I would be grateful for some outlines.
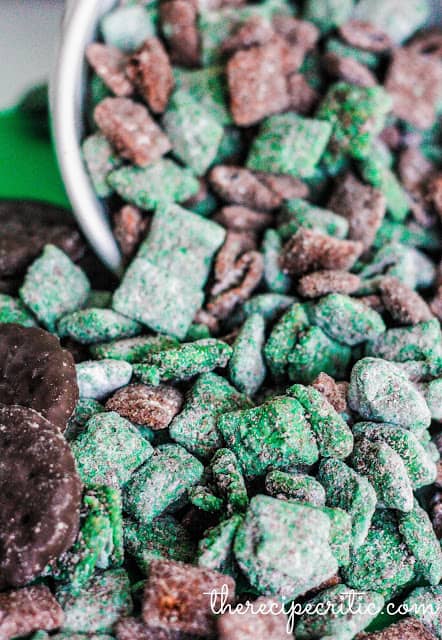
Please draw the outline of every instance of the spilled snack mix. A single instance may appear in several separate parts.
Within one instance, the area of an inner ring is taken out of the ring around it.
[[[442,640],[442,331],[441,221],[442,217],[442,31],[422,29],[428,13],[425,0],[121,0],[100,20],[98,41],[86,47],[90,86],[84,116],[83,159],[97,197],[105,200],[126,270],[114,287],[104,270],[92,273],[79,232],[44,203],[1,201],[0,207],[0,640],[26,636],[34,640],[362,640]]]

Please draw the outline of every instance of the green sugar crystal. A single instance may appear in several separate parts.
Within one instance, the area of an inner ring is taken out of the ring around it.
[[[287,293],[291,286],[291,280],[289,276],[283,272],[280,266],[280,258],[282,250],[282,242],[280,234],[273,229],[267,229],[264,234],[261,250],[263,254],[264,262],[264,272],[263,277],[265,285],[268,291],[281,294]]]
[[[360,0],[356,6],[352,17],[357,20],[368,21],[387,33],[395,43],[400,43],[405,40],[410,36],[424,23],[428,16],[429,9],[427,3],[416,0],[407,0],[406,5],[400,0]]]
[[[81,308],[87,300],[90,290],[90,285],[88,279],[81,269],[76,266],[64,252],[52,245],[46,245],[40,257],[35,260],[29,268],[25,277],[23,285],[20,290],[20,296],[23,302],[34,314],[42,325],[50,331],[55,332],[57,321],[65,314]]]
[[[165,558],[171,560],[191,563],[195,555],[195,546],[189,533],[176,519],[169,515],[154,519],[150,524],[144,525],[128,520],[124,522],[124,541],[127,551],[136,561],[143,574],[148,575],[150,563],[153,559]]]
[[[72,594],[68,586],[57,589],[56,596],[64,611],[65,617],[62,631],[69,632],[90,633],[97,632],[101,633],[112,632],[112,627],[122,616],[129,615],[132,611],[133,605],[131,597],[129,578],[123,569],[116,569],[96,574],[92,579],[87,588],[76,595]]]
[[[384,604],[384,599],[380,594],[369,591],[356,591],[344,584],[340,584],[334,587],[325,590],[306,603],[306,608],[310,606],[313,613],[303,613],[295,629],[296,638],[300,640],[311,640],[315,638],[326,638],[344,640],[352,640],[357,633],[365,629],[369,624],[381,611]]]
[[[252,170],[274,173],[288,174],[297,177],[309,176],[313,174],[315,167],[322,155],[329,139],[332,128],[328,122],[312,119],[304,118],[293,113],[271,116],[262,122],[258,135],[253,141],[247,162],[247,167]]]
[[[285,601],[290,601],[319,585],[336,573],[338,566],[330,547],[330,518],[319,509],[307,505],[282,501],[267,496],[259,495],[252,499],[243,523],[239,526],[234,543],[234,553],[239,566],[251,584],[260,594],[275,595]]]
[[[303,199],[297,198],[286,201],[282,207],[282,211],[278,218],[278,233],[283,240],[287,240],[293,235],[302,227],[318,231],[326,235],[330,235],[339,239],[343,239],[348,235],[349,224],[346,218],[331,211],[314,205]]]
[[[198,460],[179,445],[167,444],[156,448],[152,457],[139,469],[133,475],[125,490],[124,497],[124,507],[138,522],[148,525],[166,510],[170,511],[180,508],[187,500],[187,493],[190,488],[199,482],[203,472],[203,466]]]
[[[223,128],[212,114],[186,91],[178,90],[173,94],[162,120],[163,126],[167,135],[173,146],[173,152],[176,157],[193,170],[196,175],[203,175],[215,159],[223,134]]]
[[[317,25],[323,32],[327,32],[345,23],[349,18],[354,6],[354,0],[322,0],[319,2],[316,0],[307,0],[304,6],[303,15],[303,19],[310,21]]]
[[[390,329],[366,345],[366,355],[376,357],[395,362],[404,362],[410,360],[423,360],[442,355],[442,335],[439,322],[436,318],[410,327],[398,328]]]
[[[343,461],[335,459],[321,460],[319,469],[318,478],[325,490],[327,503],[330,507],[339,507],[348,513],[352,519],[352,546],[355,550],[365,541],[376,506],[377,500],[376,492],[368,480],[346,465]]]
[[[35,320],[19,299],[14,298],[6,294],[0,293],[0,324],[5,323],[15,323],[27,327],[33,327],[37,324]]]
[[[314,506],[324,506],[326,499],[325,491],[321,484],[311,476],[308,475],[287,473],[280,471],[272,471],[266,475],[265,483],[265,487],[268,494],[277,499],[295,502],[309,503]]]
[[[322,371],[334,378],[341,379],[345,378],[351,357],[351,348],[332,339],[325,334],[320,327],[314,326],[304,331],[298,336],[298,340],[293,350],[288,356],[288,372],[291,381],[309,385]]]
[[[187,395],[183,411],[175,417],[170,426],[170,437],[194,454],[203,459],[209,459],[222,444],[222,439],[216,425],[218,417],[227,412],[249,407],[251,403],[246,396],[240,393],[223,378],[213,373],[207,373],[198,377],[195,383]]]
[[[129,363],[142,362],[150,353],[162,351],[172,347],[176,347],[180,344],[176,339],[166,336],[160,334],[155,336],[139,337],[117,340],[97,345],[91,346],[91,352],[96,359],[105,359],[124,360]]]
[[[201,69],[193,70],[187,70],[180,68],[174,68],[174,75],[177,88],[185,91],[209,114],[215,119],[217,123],[224,126],[232,124],[233,121],[228,106],[228,94],[224,68],[220,66],[214,66]]]
[[[135,6],[125,6],[119,7],[108,13],[103,17],[100,23],[100,29],[106,44],[112,45],[125,52],[132,52],[139,48],[147,39],[156,35],[156,25],[158,16],[156,7],[146,7],[134,5]]]
[[[92,344],[113,339],[134,336],[142,332],[142,327],[139,323],[116,312],[110,309],[90,308],[86,308],[66,315],[59,321],[57,331],[60,336],[68,336],[83,344]]]
[[[355,589],[373,591],[382,594],[386,599],[390,599],[404,588],[413,579],[415,559],[410,555],[398,529],[394,512],[387,510],[377,510],[374,515],[366,540],[358,549],[352,553],[350,564],[341,570],[343,578],[346,584]]]
[[[96,414],[88,422],[84,431],[71,445],[77,464],[80,476],[85,483],[104,484],[111,486],[120,487],[127,483],[135,470],[153,454],[153,450],[151,446],[139,433],[135,426],[114,412]]]
[[[442,598],[442,585],[430,587],[421,587],[414,589],[406,599],[404,603],[407,607],[410,616],[415,618],[425,625],[426,628],[435,635],[438,639],[442,638],[442,616],[441,612]]]
[[[240,462],[246,476],[251,477],[261,476],[271,469],[289,469],[292,465],[303,464],[313,464],[318,458],[318,450],[313,433],[307,421],[301,404],[295,399],[281,396],[272,398],[260,406],[255,408],[224,414],[218,419],[218,426],[228,447],[233,450]]]
[[[312,322],[321,328],[332,339],[349,346],[355,346],[367,340],[373,339],[385,331],[385,325],[381,315],[366,305],[351,297],[343,294],[333,293],[322,297],[311,309]]]
[[[281,318],[274,326],[266,343],[264,349],[264,353],[266,362],[273,377],[277,379],[283,378],[286,374],[289,362],[289,357],[296,344],[299,332],[308,327],[309,323],[306,306],[296,302]]]
[[[99,400],[105,398],[113,392],[129,383],[132,376],[132,366],[128,363],[120,360],[105,359],[98,361],[85,361],[76,365],[77,381],[79,389],[80,397]]]
[[[417,573],[432,585],[438,585],[442,577],[442,553],[440,543],[437,538],[430,519],[428,515],[419,505],[415,499],[414,509],[407,513],[398,515],[398,527],[405,543],[410,551],[416,559],[416,565],[415,569]]]
[[[134,375],[147,384],[157,384],[161,381],[175,381],[186,380],[202,373],[209,372],[218,367],[226,367],[232,353],[232,348],[221,340],[211,338],[182,344],[178,347],[159,352],[149,354],[145,359],[145,364],[133,364]]]
[[[229,376],[231,381],[238,390],[250,396],[254,395],[259,389],[263,383],[266,375],[266,369],[262,353],[265,339],[265,325],[263,317],[257,313],[248,317],[242,327],[232,347],[233,351],[229,363]]]
[[[249,502],[247,491],[241,469],[237,458],[233,452],[228,449],[220,448],[213,457],[210,463],[210,468],[214,482],[218,492],[225,500],[228,514],[240,513],[246,510]]]
[[[147,210],[153,210],[161,204],[166,202],[183,202],[199,192],[199,182],[193,174],[190,169],[183,168],[169,159],[163,159],[145,168],[126,166],[109,173],[108,180],[111,187],[126,201]]]
[[[82,155],[91,179],[94,190],[98,197],[105,198],[111,195],[113,190],[107,181],[107,177],[109,173],[119,167],[122,163],[121,158],[116,154],[114,149],[103,134],[98,133],[89,136],[84,141],[82,145]]]
[[[351,374],[348,396],[350,407],[364,419],[379,422],[387,422],[417,432],[428,427],[431,421],[431,415],[424,398],[399,368],[386,360],[374,358],[363,358],[356,363]]]
[[[205,532],[198,545],[197,560],[198,566],[217,571],[230,575],[234,573],[233,560],[233,543],[236,532],[243,519],[240,515],[233,515],[232,517],[209,529]]]
[[[380,503],[388,509],[395,509],[406,512],[410,511],[413,507],[413,488],[404,463],[400,455],[383,440],[373,440],[363,437],[357,437],[351,459],[351,464],[357,472],[367,477],[375,489]]]
[[[311,428],[315,434],[320,455],[324,457],[346,458],[351,453],[353,446],[353,434],[345,421],[341,416],[318,390],[312,387],[308,387],[298,384],[296,384],[288,389],[287,393],[298,401],[302,406],[307,416]]]

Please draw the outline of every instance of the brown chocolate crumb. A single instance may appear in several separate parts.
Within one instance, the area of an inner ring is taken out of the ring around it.
[[[149,114],[147,108],[126,98],[106,98],[96,106],[94,113],[94,118],[101,131],[122,156],[139,166],[146,166],[159,160],[163,155],[171,150],[171,145],[167,137]]]
[[[132,205],[125,205],[113,215],[114,227],[114,234],[116,239],[125,258],[129,258],[133,256],[140,243],[145,236],[149,227],[150,219],[144,216],[138,208]]]
[[[391,276],[386,276],[380,281],[379,288],[384,308],[388,311],[394,320],[402,324],[412,325],[429,320],[434,317],[429,307],[420,295],[398,279]]]
[[[328,203],[328,208],[346,218],[349,222],[349,238],[361,242],[365,251],[371,247],[386,212],[386,202],[385,197],[380,191],[357,180],[353,174],[348,173],[337,182],[336,186]]]
[[[339,28],[339,34],[347,44],[357,48],[378,53],[386,51],[393,48],[393,43],[387,34],[372,23],[358,20],[350,20]]]
[[[284,612],[278,613],[273,613],[272,605],[278,610],[282,609],[277,601],[270,598],[260,597],[253,603],[259,613],[247,612],[237,612],[233,611],[222,614],[217,620],[218,640],[288,640],[294,638],[288,630],[288,620],[287,616]]]
[[[356,635],[356,640],[436,640],[436,638],[421,622],[414,618],[405,618],[381,631],[370,633],[364,633]]]
[[[200,60],[200,40],[197,22],[198,14],[196,3],[188,0],[169,0],[160,4],[160,16],[162,31],[167,41],[169,48],[172,61],[181,65],[193,67],[198,65]]]
[[[239,27],[238,31],[224,41],[222,47],[222,51],[228,55],[242,49],[247,49],[251,47],[266,44],[272,39],[275,33],[270,23],[261,16],[253,16]]]
[[[181,409],[183,401],[182,394],[175,388],[164,384],[153,386],[141,384],[132,384],[118,390],[106,403],[106,410],[114,411],[136,424],[148,426],[154,430],[159,430],[167,428],[174,417]]]
[[[281,197],[279,196],[261,181],[250,170],[239,167],[224,165],[218,165],[211,172],[209,178],[212,187],[217,194],[226,202],[265,211],[270,211],[278,207],[281,203]]]
[[[322,371],[312,383],[311,386],[318,390],[334,408],[338,413],[342,413],[348,410],[347,397],[349,383],[345,382],[337,382],[330,376]]]
[[[307,298],[316,298],[331,293],[337,293],[350,294],[356,291],[360,285],[360,280],[359,276],[343,271],[328,270],[324,271],[318,271],[305,275],[299,280],[297,290],[300,295]]]
[[[174,79],[170,63],[169,58],[161,42],[158,38],[149,38],[143,45],[129,60],[126,70],[127,75],[131,80],[143,99],[144,99],[152,111],[157,114],[163,113],[167,106],[168,101],[174,86]]]
[[[324,269],[349,270],[361,254],[363,249],[362,243],[349,240],[342,240],[302,227],[284,246],[281,258],[281,266],[286,273],[295,276],[300,276],[310,272]]]
[[[129,97],[133,92],[133,87],[125,73],[126,57],[119,49],[113,46],[100,43],[91,43],[86,49],[86,56],[89,63],[96,73],[103,81],[110,90],[118,97]]]
[[[363,87],[371,87],[376,86],[377,80],[373,73],[364,65],[353,58],[346,56],[341,56],[332,52],[327,52],[322,58],[322,63],[323,67],[328,74],[340,80]]]
[[[309,194],[309,189],[307,185],[299,179],[289,175],[267,173],[261,172],[255,172],[255,175],[261,183],[262,183],[283,200],[298,198],[306,198]]]
[[[287,80],[288,89],[290,101],[290,109],[291,109],[303,115],[308,115],[315,109],[319,102],[320,98],[319,93],[312,88],[302,74],[295,73],[289,76]]]
[[[223,207],[212,219],[223,226],[233,231],[242,232],[257,232],[261,231],[270,225],[273,219],[272,215],[265,213],[260,213],[246,207],[240,206]]]
[[[0,593],[0,639],[6,640],[27,635],[38,630],[44,630],[49,631],[57,629],[62,626],[64,619],[64,612],[48,588],[43,585],[34,585],[23,589]]]

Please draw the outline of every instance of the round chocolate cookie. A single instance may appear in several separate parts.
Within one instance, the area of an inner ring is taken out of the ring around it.
[[[85,250],[85,245],[70,216],[68,211],[43,202],[27,200],[0,200],[0,277],[11,276],[23,272],[26,268],[40,253],[45,244],[54,244],[66,253],[75,261],[81,258]]]
[[[2,516],[0,520],[0,589],[22,586],[38,576],[49,563],[72,546],[78,531],[81,494],[81,484],[70,448],[61,434],[46,419],[31,409],[19,406],[2,406],[0,411],[0,512]]]
[[[37,328],[29,328],[13,323],[0,324],[0,404],[22,406],[32,408],[62,430],[66,428],[66,423],[74,410],[78,399],[78,389],[74,359],[69,351],[62,349],[58,339],[44,330]]]

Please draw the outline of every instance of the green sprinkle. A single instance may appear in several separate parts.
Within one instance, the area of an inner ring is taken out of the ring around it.
[[[266,370],[262,354],[265,338],[265,325],[263,317],[257,313],[248,317],[241,329],[233,345],[233,350],[231,358],[229,362],[229,375],[232,382],[238,390],[250,396],[254,395],[259,389],[264,381],[266,374]]]
[[[81,344],[91,344],[114,339],[118,337],[129,337],[141,333],[142,327],[139,323],[109,309],[92,308],[89,308],[66,315],[59,321],[57,331],[60,336],[69,336]]]
[[[123,361],[108,359],[104,359],[99,361],[85,361],[76,365],[77,381],[79,389],[80,397],[101,400],[113,392],[129,383],[132,376],[132,366],[128,363]]]

